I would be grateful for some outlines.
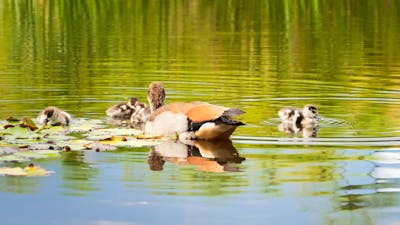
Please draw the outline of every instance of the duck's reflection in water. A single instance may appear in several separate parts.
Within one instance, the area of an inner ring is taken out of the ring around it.
[[[238,172],[240,163],[246,159],[241,157],[229,139],[224,140],[212,141],[192,141],[189,143],[184,144],[178,141],[167,141],[155,146],[151,147],[148,159],[148,163],[151,170],[155,171],[159,171],[163,170],[165,162],[169,162],[178,165],[191,165],[202,171],[211,172]]]
[[[282,123],[278,125],[278,130],[286,133],[292,136],[296,135],[297,134],[301,134],[302,137],[306,138],[313,137],[317,137],[319,129],[319,126],[316,124],[304,124],[292,123],[282,122]]]

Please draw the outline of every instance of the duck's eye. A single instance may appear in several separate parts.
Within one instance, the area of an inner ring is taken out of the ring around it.
[[[316,113],[317,112],[317,108],[313,106],[311,106],[309,107],[309,111],[312,111],[310,112]]]
[[[136,101],[137,103],[137,98],[130,98],[130,103],[131,105],[135,105]]]
[[[54,112],[54,110],[50,109],[51,110],[47,110],[45,113],[46,116],[48,117],[52,117],[52,116]]]

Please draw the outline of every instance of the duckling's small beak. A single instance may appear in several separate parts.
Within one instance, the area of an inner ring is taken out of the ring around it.
[[[44,123],[46,126],[49,122],[49,119],[46,118],[44,121]]]
[[[319,121],[320,120],[322,119],[321,115],[320,117],[318,113],[315,117],[315,119]]]

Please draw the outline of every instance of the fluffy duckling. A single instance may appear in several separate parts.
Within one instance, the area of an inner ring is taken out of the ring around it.
[[[317,124],[319,119],[318,111],[317,109],[314,105],[306,104],[303,109],[301,109],[290,107],[284,108],[279,111],[278,114],[281,119],[283,123],[302,124]]]
[[[144,103],[138,103],[134,105],[135,110],[131,117],[130,116],[131,127],[143,130],[144,128],[145,123],[149,120],[150,116],[156,109],[161,107],[164,105],[165,99],[165,92],[163,83],[159,82],[152,82],[149,86],[149,88],[147,94],[147,98],[150,105],[148,108]]]
[[[204,102],[193,102],[189,103],[177,102],[164,105],[165,93],[163,85],[158,82],[154,82],[149,86],[148,97],[152,113],[145,125],[144,131],[146,135],[155,136],[171,136],[175,134],[179,134],[179,138],[188,139],[192,139],[211,140],[229,138],[238,126],[244,125],[242,122],[233,120],[232,117],[243,113],[245,112],[237,108],[229,108],[211,104]]]
[[[52,106],[50,106],[41,111],[37,119],[39,123],[45,125],[49,124],[54,125],[60,124],[64,126],[68,126],[70,124],[71,120],[71,115],[68,113],[56,107]]]
[[[145,123],[149,118],[151,114],[151,109],[143,103],[137,105],[134,112],[131,116],[130,121],[130,127],[142,130],[144,129],[144,125]]]
[[[106,115],[111,118],[115,119],[119,119],[123,120],[126,119],[130,119],[130,118],[134,111],[134,107],[137,102],[138,104],[138,102],[137,98],[129,98],[127,103],[121,103],[114,105],[110,107],[106,110]]]

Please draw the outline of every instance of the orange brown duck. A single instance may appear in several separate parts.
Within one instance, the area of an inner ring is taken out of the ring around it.
[[[180,102],[176,102],[164,105],[165,95],[164,85],[160,82],[152,82],[149,87],[148,98],[151,108],[151,114],[146,122],[144,130],[146,136],[172,136],[177,134],[179,138],[188,139],[209,140],[224,139],[229,138],[238,126],[245,125],[241,122],[235,120],[232,118],[245,112],[237,108],[229,108],[198,101],[188,103]]]

